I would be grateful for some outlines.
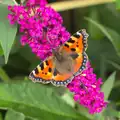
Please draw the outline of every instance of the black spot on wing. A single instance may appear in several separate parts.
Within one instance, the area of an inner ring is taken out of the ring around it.
[[[42,69],[43,71],[44,67],[43,61],[40,65],[41,71]]]
[[[40,73],[39,72],[37,68],[34,69],[35,73],[36,74]]]
[[[46,65],[50,65],[49,64],[47,60],[45,61]]]
[[[71,54],[70,56],[74,59],[75,59],[79,56],[76,52],[76,54]]]
[[[65,47],[69,48],[69,45],[68,44],[64,44]]]
[[[71,37],[67,42],[71,43],[75,43],[75,39],[74,41]]]
[[[50,72],[52,72],[52,69],[50,68],[47,70]]]
[[[75,48],[71,48],[72,51],[76,51],[76,49]]]
[[[59,73],[57,69],[55,67],[53,75],[56,76],[57,76],[58,72]]]
[[[79,38],[81,36],[77,34],[72,35],[77,38]]]

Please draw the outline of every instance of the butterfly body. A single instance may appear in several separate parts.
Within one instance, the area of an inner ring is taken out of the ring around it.
[[[29,78],[33,80],[32,81],[36,82],[49,83],[51,82],[53,85],[58,86],[64,86],[71,82],[74,77],[75,76],[81,73],[86,67],[87,60],[88,58],[85,52],[87,47],[87,41],[88,35],[86,32],[86,30],[82,29],[74,34],[71,38],[57,49],[52,52],[53,53],[52,56],[48,57],[47,59],[42,62],[30,73]]]
[[[60,74],[62,74],[67,73],[65,74],[69,73],[72,73],[73,69],[73,65],[74,61],[73,60],[69,55],[64,52],[61,52],[59,51],[55,53],[53,61],[55,66],[55,67]]]

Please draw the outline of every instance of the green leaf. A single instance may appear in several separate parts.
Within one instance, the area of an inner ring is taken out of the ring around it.
[[[25,3],[25,0],[21,0],[21,3]]]
[[[27,46],[22,47],[20,50],[20,55],[25,58],[25,59],[31,63],[35,63],[36,62],[36,58],[37,58],[35,54],[33,54],[30,47],[26,45]],[[39,61],[40,63],[40,59],[38,59]],[[34,65],[34,67],[35,67],[35,66]]]
[[[0,120],[3,120],[2,113],[0,111]]]
[[[7,5],[3,4],[0,4],[0,42],[4,53],[5,59],[5,63],[7,63],[10,51],[16,35],[17,30],[17,26],[15,25],[13,25],[13,26],[9,24],[7,17],[8,14]]]
[[[106,61],[117,69],[120,70],[120,65],[110,60],[108,60]]]
[[[72,93],[71,93],[68,91],[66,91],[62,96],[61,98],[68,104],[72,107],[75,107],[75,101],[74,101]]]
[[[120,86],[120,80],[119,79],[115,82],[114,87],[115,88],[119,88]]]
[[[100,76],[104,81],[106,77],[106,75],[105,75],[107,68],[106,62],[105,59],[106,61],[106,56],[102,54],[100,58]]]
[[[117,110],[112,109],[110,115],[111,113],[112,118],[113,116],[116,117],[120,119],[120,111],[115,111]]]
[[[95,114],[94,117],[94,119],[92,120],[105,120],[103,115],[100,113],[99,114]]]
[[[64,102],[61,98],[57,96],[53,90],[53,89],[44,85],[38,84],[37,83],[35,84],[31,82],[24,82],[20,83],[4,84],[0,84],[0,107],[3,108],[11,108],[18,112],[20,112],[24,114],[25,116],[41,120],[45,120],[49,119],[54,120],[62,120],[60,119],[69,120],[74,120],[81,119],[88,120],[87,118],[81,115],[75,110],[70,106]]]
[[[25,118],[25,116],[21,113],[15,111],[11,109],[9,109],[6,114],[5,119],[6,120],[24,120]]]
[[[104,83],[102,86],[102,89],[100,89],[104,92],[105,98],[105,100],[108,100],[108,98],[111,92],[114,85],[116,72],[112,73]]]
[[[31,117],[26,117],[25,120],[37,120],[39,119],[29,118]]]
[[[99,28],[95,26],[90,22],[88,24],[88,32],[93,39],[98,40],[99,38],[99,40],[103,37],[103,33],[102,35],[101,32]],[[90,11],[89,17],[95,21],[97,21],[99,24],[100,19],[99,21],[99,15],[98,11],[96,7],[93,7]]]
[[[116,8],[119,9],[120,9],[120,0],[116,0]]]
[[[95,21],[87,17],[85,19],[90,22],[101,30],[102,33],[103,31],[103,33],[112,43],[118,55],[120,56],[120,42],[119,38],[120,40],[120,35],[115,31],[98,23]]]
[[[114,107],[109,104],[105,111],[104,112],[104,116],[113,117],[120,118],[120,111],[115,110],[115,107]]]
[[[0,56],[3,55],[3,51],[1,45],[0,46]]]
[[[10,81],[10,79],[6,73],[1,67],[0,69],[0,75],[1,81],[2,79],[5,83],[6,82]]]
[[[12,5],[16,4],[15,0],[1,0],[2,5],[3,4]]]
[[[0,56],[0,67],[4,65],[5,63],[3,56]]]
[[[77,102],[76,106],[78,110],[80,113],[88,118],[90,119],[88,120],[94,120],[93,117],[94,119],[94,115],[89,114],[88,109],[83,106],[82,106],[78,103]]]

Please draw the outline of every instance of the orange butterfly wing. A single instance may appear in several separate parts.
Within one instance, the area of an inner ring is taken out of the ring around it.
[[[30,73],[29,78],[34,82],[35,82],[50,83],[52,79],[53,73],[53,66],[54,68],[53,61],[53,57],[48,57],[47,59],[42,62]]]
[[[61,51],[63,51],[70,55],[71,57],[75,62],[73,69],[73,75],[72,73],[64,74],[60,74],[55,67],[53,57],[49,57],[38,65],[34,70],[30,73],[29,78],[32,79],[33,82],[51,83],[56,86],[64,86],[71,82],[74,77],[75,76],[80,73],[84,70],[86,66],[87,60],[88,59],[86,54],[85,51],[87,47],[87,43],[88,33],[87,35],[86,30],[83,29],[77,32],[72,36],[71,37],[67,42],[58,49]]]
[[[73,74],[69,73],[70,74],[64,74],[60,75],[58,72],[53,78],[53,79],[52,83],[55,85],[59,85],[58,86],[63,84],[64,85],[65,85],[71,82],[71,81],[74,77],[75,76],[81,73],[86,67],[87,60],[88,58],[85,52],[85,51],[87,48],[87,43],[88,33],[87,35],[86,30],[83,29],[77,32],[72,36],[71,37],[64,45],[60,47],[60,51],[63,51],[68,53],[72,58],[75,62],[73,69]]]
[[[53,77],[51,83],[56,86],[65,86],[67,84],[71,82],[71,81],[74,77],[72,73],[64,74],[60,74],[55,68],[54,70]]]
[[[83,29],[79,31],[72,35],[68,41],[66,42],[65,43],[63,46],[64,47],[60,49],[64,49],[66,52],[71,53],[75,53],[80,54],[84,52],[85,51],[86,51],[88,44],[87,46],[87,42],[88,34],[87,34],[85,29]]]
[[[70,82],[74,77],[73,78],[72,74],[64,74],[60,75],[58,71],[54,68],[53,56],[52,56],[50,57],[49,57],[38,65],[30,74],[29,77],[33,82],[40,82],[46,84],[51,82],[53,84],[57,86],[63,86]],[[58,78],[57,79],[57,80],[54,79]],[[71,76],[71,80],[70,78]]]

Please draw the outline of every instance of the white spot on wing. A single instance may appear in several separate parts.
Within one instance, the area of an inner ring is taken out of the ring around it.
[[[82,34],[78,32],[76,34],[80,36]]]
[[[33,71],[32,71],[34,75],[35,73],[34,69]]]

